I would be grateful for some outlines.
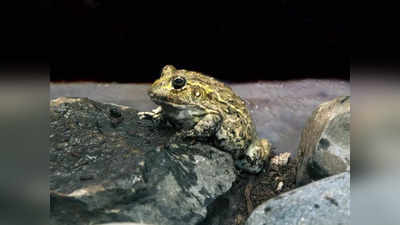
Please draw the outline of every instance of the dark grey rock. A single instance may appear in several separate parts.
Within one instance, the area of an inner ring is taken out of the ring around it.
[[[103,104],[84,98],[58,98],[50,102],[50,135],[49,170],[51,211],[50,216],[51,224],[97,224],[115,222],[132,222],[148,224],[197,224],[207,216],[207,207],[220,195],[228,191],[236,177],[231,155],[206,144],[181,144],[176,148],[167,148],[163,145],[175,131],[171,128],[155,129],[151,122],[138,119],[136,110],[128,107],[109,104]]]
[[[316,180],[350,170],[350,96],[343,96],[322,104],[315,109],[306,126],[303,131],[298,153],[299,161],[296,182],[298,186],[308,183],[312,180]]]
[[[150,224],[139,223],[123,222],[115,222],[117,223],[113,223],[99,224],[95,224],[98,225],[152,225]]]
[[[350,172],[345,172],[340,174],[323,179],[285,193],[267,201],[254,210],[246,222],[246,225],[260,225],[264,224],[273,225],[299,224],[316,225],[350,225]]]

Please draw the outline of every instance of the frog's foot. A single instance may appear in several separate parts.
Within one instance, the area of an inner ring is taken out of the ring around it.
[[[137,113],[139,117],[139,119],[143,119],[156,120],[161,118],[161,114],[162,110],[161,106],[157,107],[157,108],[152,110],[152,112],[139,112]]]
[[[160,126],[162,125],[164,121],[163,120],[162,113],[162,109],[161,107],[157,107],[157,108],[152,110],[152,112],[138,112],[137,114],[139,118],[139,119],[144,120],[142,119],[151,120],[155,126]]]
[[[270,153],[271,146],[267,139],[258,139],[249,146],[245,153],[239,156],[235,161],[235,163],[236,167],[249,173],[255,174],[259,173],[263,169],[265,162],[268,158],[268,156]]]

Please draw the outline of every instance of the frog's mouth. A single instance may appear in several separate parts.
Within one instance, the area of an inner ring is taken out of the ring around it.
[[[164,105],[165,106],[177,108],[185,108],[191,105],[186,102],[182,101],[178,98],[173,98],[171,97],[167,94],[162,92],[162,90],[154,89],[149,89],[148,92],[148,94],[152,101],[156,104],[162,106]]]
[[[193,112],[197,112],[197,114],[202,114],[204,113],[204,109],[197,105],[184,103],[183,102],[177,103],[178,102],[165,101],[162,99],[153,99],[153,102],[158,105],[162,107],[164,110],[169,111],[184,111],[188,110]]]
[[[158,105],[163,106],[171,107],[176,108],[183,109],[188,107],[191,105],[182,102],[176,103],[178,102],[172,102],[165,99],[160,99],[161,98],[157,99],[152,99],[153,102]]]

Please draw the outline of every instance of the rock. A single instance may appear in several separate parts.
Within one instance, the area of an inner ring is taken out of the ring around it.
[[[123,222],[119,223],[118,221],[117,223],[113,223],[99,224],[97,225],[150,225],[152,224],[137,223]]]
[[[168,149],[163,145],[175,131],[170,128],[156,129],[151,122],[138,119],[136,110],[128,107],[109,104],[103,104],[84,98],[58,98],[50,102],[50,147],[49,158],[50,202],[50,224],[64,225],[69,224],[97,224],[117,222],[130,222],[142,224],[186,224],[198,224],[207,216],[207,207],[219,196],[228,191],[236,177],[232,156],[215,148],[201,143],[181,145],[173,149]]]
[[[333,224],[350,225],[350,172],[345,172],[309,184],[305,186],[298,188],[280,195],[263,203],[252,212],[245,225],[259,225],[264,224],[273,225],[296,224],[318,225]]]
[[[315,180],[330,176],[350,170],[350,96],[345,96],[336,98],[322,104],[313,112],[306,125],[303,131],[298,151],[298,158],[299,162],[297,170],[296,184],[300,186]]]
[[[270,156],[270,166],[265,168],[266,170],[257,175],[251,174],[247,174],[243,176],[239,176],[230,190],[217,198],[213,203],[209,205],[207,219],[198,225],[241,225],[245,224],[246,220],[255,207],[283,192],[289,191],[296,187],[295,183],[296,169],[296,160],[292,160],[289,153],[278,153],[272,150]]]
[[[98,225],[149,225],[151,224],[138,223],[122,222],[115,222],[117,223],[113,223],[97,224]]]

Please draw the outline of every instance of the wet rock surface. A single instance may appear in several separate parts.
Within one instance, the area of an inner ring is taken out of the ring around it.
[[[317,107],[314,111],[303,131],[301,140],[298,151],[299,162],[296,181],[297,185],[301,185],[326,177],[347,171],[350,171],[350,96],[343,96],[324,103]]]
[[[139,120],[134,109],[127,107],[109,104],[103,104],[84,98],[58,98],[50,102],[50,129],[49,176],[50,184],[51,224],[97,224],[113,222],[132,222],[150,224],[197,224],[207,216],[207,208],[216,198],[229,190],[236,178],[232,157],[226,153],[204,144],[198,143],[172,149],[168,149],[163,145],[175,131],[168,128],[162,129],[155,129],[150,121]]]
[[[318,225],[325,224],[331,224],[350,225],[350,172],[345,172],[340,174],[323,179],[280,195],[267,201],[255,209],[247,220],[246,225],[257,225],[266,224],[273,225],[296,224]]]

